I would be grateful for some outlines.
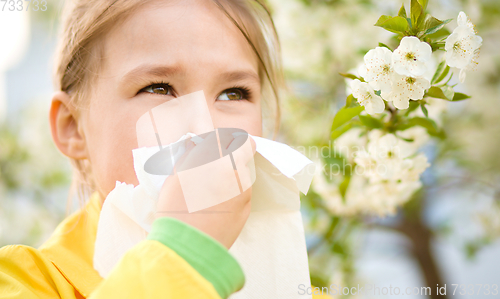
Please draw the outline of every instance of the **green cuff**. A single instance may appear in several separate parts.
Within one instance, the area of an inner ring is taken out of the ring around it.
[[[157,219],[153,222],[152,227],[147,239],[159,241],[174,251],[185,260],[206,279],[212,284],[222,298],[226,298],[231,294],[242,288],[245,281],[244,273],[236,260],[223,245],[207,234],[199,230],[194,227],[174,218],[168,217],[162,217]]]

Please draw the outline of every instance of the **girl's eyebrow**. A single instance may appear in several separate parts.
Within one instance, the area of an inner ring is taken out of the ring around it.
[[[169,77],[175,74],[182,75],[186,72],[180,67],[174,66],[143,64],[133,69],[125,74],[120,81],[123,85],[132,82],[135,78],[156,77]],[[252,70],[248,69],[248,70],[242,69],[244,70],[240,70],[228,71],[220,74],[216,77],[222,81],[237,81],[248,80],[255,81],[255,83],[260,83],[260,79],[258,75]]]
[[[232,71],[226,72],[221,74],[220,77],[223,81],[235,81],[250,80],[254,81],[257,83],[261,82],[259,77],[254,71],[250,70],[239,70],[237,71]]]
[[[156,77],[167,77],[171,76],[175,74],[183,74],[184,72],[180,67],[176,66],[155,65],[149,64],[143,64],[133,69],[125,74],[120,81],[121,83],[125,85],[128,83],[133,82],[135,78]]]

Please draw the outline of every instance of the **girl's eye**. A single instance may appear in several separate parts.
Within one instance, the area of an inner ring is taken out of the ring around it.
[[[170,85],[166,83],[156,83],[151,85],[150,85],[142,89],[141,91],[144,91],[150,93],[162,95],[172,95],[172,89]]]
[[[227,101],[230,100],[243,100],[248,99],[248,91],[242,88],[232,88],[224,91],[218,96],[217,100]]]

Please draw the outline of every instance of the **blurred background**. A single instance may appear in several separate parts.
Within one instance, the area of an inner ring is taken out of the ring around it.
[[[393,216],[346,215],[336,214],[329,208],[329,194],[313,189],[301,199],[313,284],[317,286],[351,286],[371,284],[380,287],[433,287],[431,298],[436,297],[435,286],[447,284],[448,298],[453,284],[500,284],[500,80],[500,0],[430,0],[428,9],[437,19],[454,19],[447,27],[453,29],[456,25],[456,17],[462,9],[470,17],[483,41],[477,69],[468,73],[466,83],[456,88],[472,96],[470,100],[450,104],[443,123],[448,137],[444,142],[432,142],[424,149],[432,165],[423,174],[424,187]],[[78,208],[78,202],[68,203],[68,193],[72,174],[69,161],[58,152],[51,140],[48,123],[48,112],[52,91],[51,71],[61,5],[60,1],[48,0],[45,11],[0,11],[0,246],[17,243],[38,246],[44,242],[67,213]],[[391,34],[373,25],[381,14],[396,15],[403,0],[268,0],[281,41],[284,64],[290,91],[282,102],[283,120],[278,140],[296,147],[311,147],[328,144],[333,116],[345,104],[346,90],[344,78],[337,74],[355,68],[368,50],[377,46],[379,41],[389,40]],[[351,297],[364,298],[387,298],[396,296],[370,293]],[[461,294],[461,298],[487,298],[500,296]]]

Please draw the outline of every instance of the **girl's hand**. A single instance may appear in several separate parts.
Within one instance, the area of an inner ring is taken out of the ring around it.
[[[236,240],[248,218],[251,208],[251,196],[252,192],[251,187],[237,196],[231,199],[206,209],[190,213],[188,212],[182,189],[177,174],[168,176],[161,189],[157,207],[156,218],[163,217],[172,217],[182,221],[204,232],[212,237],[229,249]],[[204,141],[197,145],[190,141],[185,154],[181,158],[175,166],[176,170],[183,169],[188,169],[200,164],[204,157],[212,156],[215,149],[218,156],[218,148],[214,149],[213,144],[217,144],[217,137],[214,131]],[[251,143],[252,149],[252,156],[245,157],[249,162],[255,152],[255,141],[249,136],[240,136],[236,138],[220,138],[221,148],[226,149],[235,149],[242,145],[247,137]],[[235,175],[236,170],[232,169],[224,172],[224,175],[231,176]]]

